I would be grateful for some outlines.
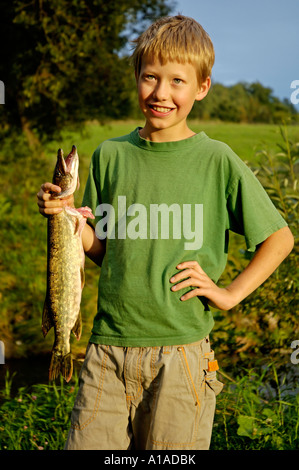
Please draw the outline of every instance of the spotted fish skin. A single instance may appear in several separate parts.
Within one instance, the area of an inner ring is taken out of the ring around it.
[[[84,284],[84,265],[85,257],[82,242],[82,233],[87,217],[94,218],[91,211],[88,207],[76,209],[66,206],[60,213],[48,216],[47,243],[47,289],[42,318],[42,331],[45,337],[52,326],[54,330],[54,340],[49,371],[49,379],[54,381],[61,373],[67,382],[71,379],[73,371],[73,363],[70,344],[70,336],[72,331],[78,341],[81,337],[82,323],[80,308],[82,291]],[[74,145],[72,150],[64,161],[62,149],[58,149],[57,161],[53,177],[53,183],[61,187],[61,193],[56,193],[51,196],[55,198],[67,197],[76,190],[79,181],[78,176],[79,159],[76,148]]]

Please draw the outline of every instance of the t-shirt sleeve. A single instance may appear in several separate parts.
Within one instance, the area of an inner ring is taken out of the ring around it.
[[[234,181],[230,189],[227,200],[228,218],[229,229],[239,234],[244,235],[248,251],[254,252],[258,244],[261,243],[273,233],[287,225],[287,224],[274,205],[263,187],[257,178],[249,168],[244,164],[241,175]]]
[[[95,217],[96,209],[100,203],[99,185],[97,182],[97,153],[95,152],[92,157],[89,169],[89,172],[86,184],[82,202],[82,206],[88,206],[91,210]],[[89,219],[89,224],[91,221],[94,226],[97,220]]]

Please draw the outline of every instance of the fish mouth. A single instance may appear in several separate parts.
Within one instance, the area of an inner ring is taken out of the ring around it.
[[[78,173],[79,163],[79,159],[76,146],[74,144],[71,151],[64,160],[63,151],[60,147],[57,154],[57,161],[54,172],[53,179],[53,183],[61,187],[62,192],[52,194],[52,198],[58,198],[60,199],[68,196],[73,193],[79,186],[79,178]]]
[[[73,173],[75,164],[75,161],[78,156],[77,151],[77,149],[75,145],[73,145],[72,148],[71,152],[68,155],[65,160],[65,164],[66,166],[67,172],[72,173]]]
[[[64,175],[64,176],[68,173],[69,173],[73,174],[75,170],[76,160],[78,156],[77,151],[77,149],[75,145],[73,145],[72,148],[71,152],[69,153],[65,159],[64,158],[63,150],[61,148],[58,150],[57,159],[58,167],[62,175]]]

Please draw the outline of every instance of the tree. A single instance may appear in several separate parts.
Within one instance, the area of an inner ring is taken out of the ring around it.
[[[273,96],[273,92],[271,88],[264,87],[260,82],[251,83],[241,82],[231,86],[225,86],[219,83],[213,84],[206,98],[202,101],[195,104],[190,117],[204,119],[219,119],[222,121],[256,123],[254,122],[275,123],[281,124],[286,119],[291,118],[296,122],[298,115],[294,106],[287,100],[280,101],[277,97]]]
[[[8,45],[2,52],[3,57],[0,64],[0,77],[6,85],[6,106],[1,108],[2,125],[21,127],[32,141],[34,137],[33,129],[39,137],[45,135],[49,136],[68,122],[81,122],[86,119],[100,118],[104,116],[117,118],[127,116],[130,110],[130,93],[133,78],[126,55],[120,54],[127,42],[149,22],[160,16],[168,14],[171,9],[170,0],[119,0],[113,3],[102,0],[34,0],[30,2],[16,0],[7,4],[2,16],[0,37],[1,43]]]

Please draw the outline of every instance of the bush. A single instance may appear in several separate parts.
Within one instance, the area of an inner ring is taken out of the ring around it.
[[[299,143],[290,141],[287,134],[287,128],[285,125],[281,130],[282,143],[279,144],[280,152],[274,153],[264,150],[259,152],[259,166],[252,169],[268,193],[271,199],[288,224],[295,238],[295,246],[292,252],[269,278],[265,283],[238,305],[228,312],[217,312],[213,337],[215,348],[219,350],[223,356],[223,365],[228,365],[232,358],[247,367],[254,367],[258,360],[262,363],[268,363],[275,359],[279,365],[285,366],[286,356],[289,363],[290,349],[292,341],[299,338],[298,307],[298,267],[297,263],[298,249],[298,205],[299,201],[298,186],[299,156]],[[242,270],[248,262],[248,255],[242,248],[238,253],[237,244],[238,237],[236,237],[232,251],[234,255],[230,257],[225,274],[221,280],[226,285]]]
[[[288,450],[298,448],[299,442],[299,397],[295,382],[292,379],[288,381],[287,373],[279,380],[276,367],[272,364],[260,371],[254,370],[247,370],[241,371],[240,376],[235,380],[230,379],[230,383],[218,397],[214,429],[211,446],[212,449],[243,450]]]

